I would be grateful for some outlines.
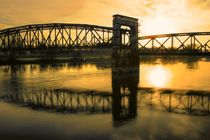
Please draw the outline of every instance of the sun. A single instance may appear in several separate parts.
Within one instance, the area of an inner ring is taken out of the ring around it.
[[[176,21],[173,19],[169,17],[162,15],[158,15],[156,16],[149,16],[144,18],[141,24],[141,34],[146,35],[148,35],[163,34],[168,33],[173,33],[177,32],[176,25]]]

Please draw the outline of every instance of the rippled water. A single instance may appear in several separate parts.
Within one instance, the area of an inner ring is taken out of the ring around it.
[[[28,64],[11,66],[9,65],[0,66],[0,94],[1,98],[0,105],[0,136],[4,139],[24,139],[45,139],[49,138],[54,139],[152,139],[208,139],[210,136],[208,132],[210,130],[209,107],[210,75],[210,58],[206,57],[141,57],[139,66],[138,83],[138,87],[137,96],[126,95],[127,90],[133,90],[121,87],[121,92],[125,93],[123,97],[119,96],[112,96],[116,79],[123,78],[128,84],[134,82],[134,79],[129,79],[129,75],[125,76],[123,74],[115,76],[110,62],[90,62],[77,64],[69,63],[39,64]],[[126,85],[126,82],[122,82],[122,85]],[[59,89],[59,91],[53,89]]]

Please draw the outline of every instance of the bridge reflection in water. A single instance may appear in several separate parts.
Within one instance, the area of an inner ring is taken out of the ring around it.
[[[139,66],[134,63],[132,64],[127,61],[118,61],[119,63],[113,63],[112,68],[112,92],[106,92],[91,90],[65,89],[40,89],[24,90],[14,91],[5,95],[1,97],[1,100],[12,103],[18,104],[18,105],[30,107],[34,110],[43,110],[52,112],[69,113],[74,113],[85,112],[89,114],[108,113],[112,113],[113,125],[117,127],[135,119],[137,115],[138,110],[147,110],[160,111],[174,113],[178,113],[192,115],[203,115],[201,116],[209,115],[210,111],[210,92],[200,91],[179,90],[165,89],[143,88],[138,88],[139,78]]]
[[[112,95],[110,92],[85,91],[81,91],[65,89],[45,90],[36,90],[28,92],[21,94],[11,93],[1,97],[2,100],[13,103],[18,104],[25,106],[30,107],[34,110],[44,110],[52,112],[54,111],[58,112],[73,113],[86,112],[91,114],[104,113],[112,113],[114,126],[117,126],[135,118],[137,114],[137,107],[140,109],[145,109],[175,113],[179,113],[191,115],[203,115],[201,116],[209,115],[210,111],[209,107],[210,103],[210,97],[209,93],[204,93],[193,91],[180,91],[166,90],[142,89],[138,90],[138,96],[137,93],[137,88],[130,90],[130,93],[126,93],[120,94],[120,88],[116,86],[117,87],[113,87],[114,91]]]

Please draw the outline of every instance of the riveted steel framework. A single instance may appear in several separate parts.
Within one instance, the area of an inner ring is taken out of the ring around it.
[[[39,24],[22,26],[3,30],[0,31],[0,49],[8,49],[12,48],[21,49],[27,49],[45,47],[88,47],[101,46],[99,47],[107,46],[111,46],[112,44],[112,40],[113,28],[109,27],[100,26],[83,24],[67,24],[57,23],[54,23],[50,24]],[[129,31],[124,29],[124,31],[122,28],[121,33],[125,36],[129,35]]]
[[[17,49],[24,49],[45,48],[66,47],[64,48],[79,47],[97,47],[102,48],[106,46],[113,47],[113,35],[114,29],[110,27],[98,26],[94,25],[82,24],[72,24],[54,23],[49,24],[39,24],[29,25],[0,30],[0,50]],[[210,32],[193,32],[189,33],[180,33],[166,34],[147,36],[142,36],[138,38],[138,44],[139,52],[143,54],[201,54],[210,53]],[[122,46],[129,46],[132,39],[128,40],[130,37],[130,30],[126,29],[121,29],[122,41]]]
[[[156,54],[190,54],[209,53],[210,51],[210,32],[193,32],[189,33],[182,33],[166,34],[147,36],[143,36],[139,37],[138,43],[139,45],[139,49],[141,53]]]

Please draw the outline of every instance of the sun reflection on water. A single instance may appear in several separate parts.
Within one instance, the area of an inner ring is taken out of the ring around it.
[[[148,74],[148,82],[151,86],[158,87],[165,87],[170,85],[171,80],[172,76],[172,72],[168,69],[160,65],[159,65],[157,66],[156,66],[152,69],[151,70]]]

